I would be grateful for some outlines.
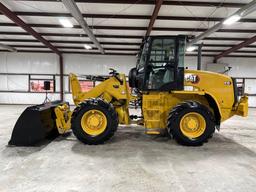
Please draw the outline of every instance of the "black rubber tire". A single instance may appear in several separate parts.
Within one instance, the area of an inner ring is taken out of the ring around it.
[[[129,81],[129,85],[131,88],[135,88],[138,86],[136,84],[137,70],[136,68],[132,68],[129,73],[128,77]]]
[[[178,105],[171,110],[169,114],[168,121],[167,129],[170,136],[172,136],[179,144],[189,146],[200,146],[209,141],[207,140],[212,136],[215,131],[215,124],[214,117],[211,111],[205,106],[195,101],[187,101]],[[183,116],[190,112],[195,112],[201,114],[204,118],[206,122],[206,129],[205,131],[200,137],[192,139],[186,136],[181,132],[180,127],[180,122]]]
[[[77,106],[73,113],[71,122],[72,126],[71,125],[74,134],[77,138],[79,140],[85,144],[93,145],[102,144],[113,136],[117,129],[119,123],[118,118],[118,116],[112,104],[106,102],[99,98],[95,98],[97,99],[91,99],[83,101],[85,102],[80,103],[78,107]],[[103,112],[107,119],[107,126],[104,132],[96,136],[93,136],[86,133],[83,129],[81,125],[81,119],[84,113],[92,109],[96,109],[102,112]]]

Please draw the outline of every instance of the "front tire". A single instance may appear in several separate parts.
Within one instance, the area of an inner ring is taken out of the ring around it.
[[[111,104],[107,103],[101,99],[97,98],[98,99],[90,99],[83,102],[74,110],[72,117],[72,129],[74,134],[79,140],[85,144],[93,145],[102,144],[113,136],[117,129],[118,125],[118,116],[114,108]]]
[[[177,106],[172,109],[169,115],[168,121],[168,125],[167,129],[169,134],[180,144],[188,146],[199,146],[208,141],[211,137],[215,130],[215,126],[214,117],[211,111],[207,107],[203,105],[198,102],[192,101],[186,101]]]

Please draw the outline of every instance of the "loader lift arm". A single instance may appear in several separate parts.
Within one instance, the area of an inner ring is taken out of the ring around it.
[[[94,98],[99,98],[103,99],[106,103],[111,103],[115,109],[118,115],[119,123],[122,124],[130,124],[129,112],[128,108],[131,97],[126,80],[125,74],[119,74],[114,71],[110,74],[113,76],[102,82],[89,91],[87,92],[82,92],[79,81],[77,75],[73,74],[69,76],[72,93],[74,104],[77,106],[89,99]],[[60,133],[63,133],[67,131],[71,128],[71,123],[72,113],[67,106],[61,105],[55,108],[56,120],[57,127]]]
[[[125,100],[129,102],[129,100],[130,96],[125,77],[125,75],[121,74],[114,74],[113,76],[106,80],[102,82],[91,90],[87,92],[82,92],[78,78],[75,74],[70,74],[70,82],[73,98],[75,105],[77,105],[81,102],[89,98],[95,98],[100,97],[104,99],[104,100],[108,102],[112,102],[113,98],[115,100]]]

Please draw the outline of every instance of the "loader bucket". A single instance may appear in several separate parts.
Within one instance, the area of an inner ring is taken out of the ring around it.
[[[40,143],[46,139],[52,139],[56,138],[59,134],[56,125],[55,121],[56,117],[55,118],[54,108],[59,105],[62,104],[61,101],[54,101],[54,102],[38,105],[31,106],[26,108],[18,119],[13,130],[11,138],[9,142],[9,145],[21,146],[33,146]]]

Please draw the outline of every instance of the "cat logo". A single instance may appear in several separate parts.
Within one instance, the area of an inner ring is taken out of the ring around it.
[[[186,74],[185,77],[185,81],[187,82],[191,82],[189,83],[195,84],[199,83],[200,79],[198,75],[190,74]]]

